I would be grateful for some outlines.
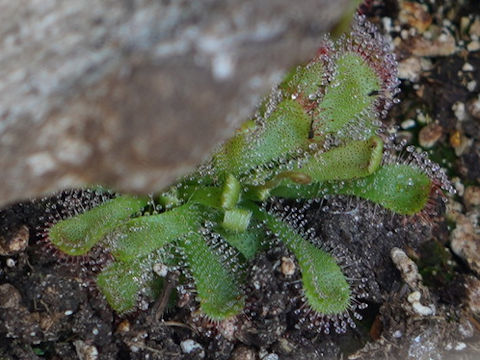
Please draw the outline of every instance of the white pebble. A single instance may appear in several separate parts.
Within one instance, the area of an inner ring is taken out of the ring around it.
[[[202,346],[198,343],[191,339],[188,339],[183,341],[179,344],[183,352],[184,353],[188,354],[200,349],[201,351],[199,354],[200,357],[203,358],[205,357],[205,353]]]
[[[480,42],[476,40],[474,40],[467,45],[467,49],[471,52],[476,51],[480,49]]]
[[[463,121],[467,119],[467,114],[465,110],[465,104],[462,102],[458,101],[453,104],[452,109],[456,117],[459,121]]]
[[[16,264],[14,259],[10,258],[9,257],[6,261],[6,266],[10,268],[11,268],[15,267],[15,263]]]
[[[428,306],[425,306],[420,303],[421,295],[422,294],[418,291],[413,291],[413,292],[409,294],[407,298],[408,302],[412,305],[412,309],[419,315],[424,316],[434,315],[435,313],[435,306],[432,304]]]
[[[403,334],[402,333],[400,330],[397,330],[393,333],[393,337],[396,338],[401,338]]]
[[[422,305],[420,302],[414,302],[412,305],[413,310],[418,314],[422,316],[427,316],[434,315],[435,313],[435,309],[433,305],[427,306]]]
[[[77,340],[73,342],[75,343],[74,344],[77,355],[80,360],[97,360],[99,355],[98,351],[96,347],[92,345],[88,345],[88,344],[81,340]]]
[[[415,127],[416,123],[415,120],[411,119],[407,119],[401,123],[401,128],[405,130],[408,129]]]
[[[419,291],[415,291],[411,293],[408,296],[407,300],[411,303],[413,303],[419,301],[421,297],[421,295]]]
[[[473,92],[475,89],[477,85],[477,82],[474,80],[473,80],[467,83],[467,89],[471,92]]]

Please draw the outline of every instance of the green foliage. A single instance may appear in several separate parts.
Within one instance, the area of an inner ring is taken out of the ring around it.
[[[147,199],[138,198],[130,196],[121,196],[111,200],[75,217],[59,222],[49,230],[49,236],[52,242],[62,251],[70,255],[81,255],[86,253],[95,245],[132,215],[143,209],[147,203]]]
[[[202,236],[197,233],[191,233],[185,240],[181,242],[180,246],[185,255],[185,259],[194,278],[197,292],[200,304],[200,309],[213,320],[222,320],[230,316],[238,314],[243,308],[244,304],[244,297],[239,288],[238,280],[232,272],[224,265],[221,257],[209,247]]]
[[[323,133],[337,133],[349,123],[356,120],[356,116],[371,108],[375,95],[369,95],[380,89],[380,82],[373,69],[372,70],[358,54],[348,53],[337,60],[337,74],[331,83],[327,86],[325,95],[318,107],[315,115],[316,127]]]
[[[290,185],[280,186],[273,190],[273,195],[286,198],[303,199],[318,198],[328,194],[335,195],[341,194],[346,195],[351,195],[366,199],[378,204],[398,214],[407,215],[413,215],[422,211],[427,204],[433,184],[431,179],[419,168],[403,164],[388,164],[381,167],[373,173],[365,177],[342,182],[341,184],[333,182],[319,183],[313,183],[307,186]]]
[[[98,287],[106,297],[109,304],[118,312],[122,313],[135,307],[137,298],[137,295],[145,282],[142,278],[142,272],[143,268],[140,261],[124,262],[119,261],[108,266],[97,276],[97,285]]]
[[[227,142],[218,153],[214,155],[213,164],[213,169],[219,177],[225,174],[232,174],[235,176],[246,175],[249,171],[270,161],[285,158],[285,155],[306,147],[311,123],[311,121],[299,103],[289,99],[284,99],[272,113],[263,123],[257,123],[251,127],[238,133]],[[243,180],[249,182],[248,177]]]
[[[349,307],[351,299],[349,286],[340,268],[333,257],[324,251],[318,248],[306,240],[287,224],[280,219],[273,215],[265,212],[259,212],[257,216],[261,218],[265,221],[267,227],[273,231],[278,237],[296,257],[302,274],[302,282],[305,295],[311,308],[315,311],[321,314],[330,315],[341,314]]]
[[[139,293],[149,287],[153,264],[182,265],[194,284],[201,313],[217,322],[240,313],[246,300],[241,285],[242,277],[241,269],[263,249],[270,234],[280,240],[296,258],[302,275],[303,292],[310,308],[318,314],[328,316],[345,316],[354,301],[352,288],[333,255],[319,248],[279,215],[265,210],[264,201],[275,201],[274,196],[297,199],[311,199],[329,195],[349,195],[366,199],[399,214],[412,215],[421,212],[426,206],[433,187],[433,180],[419,166],[384,162],[384,143],[392,140],[381,134],[381,116],[391,104],[397,83],[394,58],[387,51],[382,39],[363,18],[357,17],[351,37],[334,44],[327,42],[311,62],[292,71],[273,94],[264,102],[257,117],[246,122],[238,132],[215,152],[209,162],[192,175],[181,180],[148,203],[145,199],[128,196],[120,196],[75,217],[58,222],[49,229],[50,241],[62,251],[71,255],[84,255],[99,241],[113,255],[114,261],[97,276],[97,285],[113,308],[121,314],[134,308]],[[172,247],[177,253],[169,257],[165,255]]]

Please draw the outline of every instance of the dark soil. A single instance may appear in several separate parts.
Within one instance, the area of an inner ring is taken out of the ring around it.
[[[192,315],[188,309],[192,299],[180,297],[165,313],[162,321],[156,321],[151,299],[143,299],[137,312],[121,317],[115,314],[94,286],[94,269],[47,250],[36,231],[44,223],[46,200],[17,204],[0,211],[0,241],[11,242],[28,228],[29,244],[25,249],[0,257],[0,359],[231,359],[236,360],[317,359],[477,359],[480,355],[480,318],[473,303],[471,279],[477,276],[469,263],[450,250],[450,239],[455,223],[445,216],[445,206],[439,198],[426,218],[397,216],[359,200],[336,198],[313,204],[305,212],[309,226],[313,227],[323,246],[333,249],[344,268],[364,286],[368,308],[360,312],[364,318],[345,334],[325,334],[309,327],[307,314],[295,311],[302,305],[298,287],[299,272],[286,276],[281,268],[282,261],[289,258],[289,252],[280,245],[254,259],[247,276],[247,307],[244,314],[230,323],[213,324]],[[480,50],[471,51],[466,47],[473,40],[460,25],[463,17],[480,18],[480,6],[474,1],[420,1],[435,27],[447,29],[454,38],[458,49],[450,54],[424,56],[431,64],[419,70],[416,78],[405,79],[402,83],[401,103],[392,109],[387,121],[401,125],[400,135],[416,146],[426,144],[424,127],[439,125],[439,137],[428,150],[430,157],[446,168],[459,192],[449,200],[451,204],[465,205],[458,212],[466,215],[468,199],[463,198],[462,187],[480,186],[480,118],[471,105],[479,96],[480,83],[474,87],[470,83],[480,79]],[[405,32],[418,25],[413,20],[399,21],[399,15],[406,6],[392,0],[383,2],[373,1],[365,10],[380,27],[389,18],[392,24],[387,30],[395,43],[399,62],[415,56],[414,35],[406,36]],[[421,316],[412,310],[408,298],[411,290],[390,258],[393,247],[401,248],[418,266],[423,278],[422,298],[435,306],[435,316]],[[461,120],[452,107],[459,102],[465,105],[465,115]],[[183,347],[192,339],[196,348],[189,354]],[[413,126],[403,126],[408,119],[414,119]],[[464,72],[466,62],[474,69]]]

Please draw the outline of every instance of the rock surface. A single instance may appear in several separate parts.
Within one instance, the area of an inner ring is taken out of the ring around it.
[[[321,34],[329,30],[342,14],[347,0],[331,2],[326,0],[234,1],[209,0],[199,1],[110,0],[102,1],[51,0],[41,1],[27,0],[11,1],[1,0],[0,29],[0,164],[2,171],[2,185],[0,189],[0,205],[63,188],[92,183],[101,183],[122,191],[141,192],[157,191],[201,161],[219,141],[226,138],[239,123],[250,115],[260,99],[288,68],[313,56],[321,40]]]

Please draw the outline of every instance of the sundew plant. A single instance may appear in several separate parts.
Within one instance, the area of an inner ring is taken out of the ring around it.
[[[362,305],[352,281],[345,276],[342,265],[307,232],[299,230],[300,225],[281,212],[275,204],[280,199],[310,200],[339,195],[361,198],[402,216],[422,215],[427,211],[433,195],[441,187],[448,190],[448,182],[438,166],[409,149],[407,159],[399,160],[398,147],[382,122],[397,93],[396,62],[383,36],[361,16],[356,16],[350,35],[333,42],[325,37],[316,56],[308,63],[293,70],[264,101],[253,118],[245,122],[232,137],[218,148],[207,162],[159,195],[142,197],[125,195],[94,195],[84,211],[70,211],[69,218],[63,213],[44,230],[49,242],[61,252],[74,257],[85,257],[97,247],[108,253],[108,260],[96,277],[96,284],[114,310],[123,313],[136,309],[139,293],[153,293],[154,268],[168,271],[181,270],[180,281],[193,286],[199,312],[206,318],[218,322],[242,313],[248,295],[243,284],[245,272],[255,255],[281,242],[296,259],[301,274],[302,296],[304,303],[320,322],[319,329],[328,332],[330,322],[338,333],[345,331],[348,324],[355,326],[351,318]],[[90,194],[103,194],[102,190],[91,190]]]

